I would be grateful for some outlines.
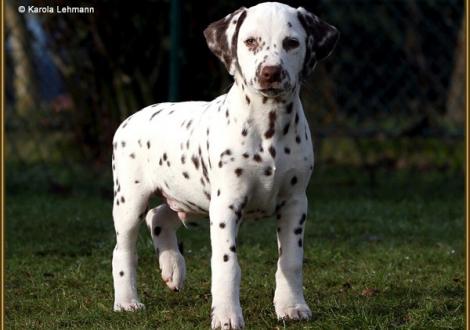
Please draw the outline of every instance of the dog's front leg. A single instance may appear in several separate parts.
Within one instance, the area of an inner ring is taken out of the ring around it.
[[[276,287],[274,299],[274,303],[277,316],[280,319],[307,319],[311,317],[311,312],[304,299],[302,281],[303,249],[304,241],[303,243],[304,229],[308,205],[307,199],[304,194],[303,196],[294,196],[283,205],[277,212],[277,232],[279,255],[276,276]]]
[[[240,282],[241,274],[236,252],[236,240],[238,229],[241,219],[243,208],[245,203],[242,198],[224,198],[222,196],[212,198],[210,209],[210,232],[212,252],[211,261],[212,280],[211,284],[212,302],[212,329],[239,329],[244,327],[244,322],[239,299]]]

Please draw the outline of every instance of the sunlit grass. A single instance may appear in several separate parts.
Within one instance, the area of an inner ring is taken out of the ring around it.
[[[276,258],[275,223],[271,220],[244,223],[239,234],[239,256],[242,272],[241,301],[248,329],[328,329],[349,328],[353,329],[418,328],[464,328],[464,206],[462,178],[458,175],[450,176],[434,172],[417,172],[379,173],[377,186],[371,187],[362,172],[340,169],[326,173],[318,171],[314,174],[310,188],[310,210],[306,228],[304,274],[305,295],[315,317],[309,322],[277,322],[272,304]],[[143,227],[139,241],[139,293],[148,309],[137,313],[112,313],[113,293],[111,271],[111,258],[114,242],[110,200],[100,195],[78,190],[66,195],[26,192],[18,189],[7,196],[6,215],[7,242],[5,313],[6,329],[54,329],[58,328],[103,329],[208,329],[210,324],[210,248],[207,222],[179,231],[179,236],[184,245],[188,274],[184,290],[178,293],[170,292],[161,281],[147,229]]]

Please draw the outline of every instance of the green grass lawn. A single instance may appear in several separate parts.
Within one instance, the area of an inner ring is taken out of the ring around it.
[[[377,174],[377,186],[371,187],[361,171],[336,170],[325,173],[319,170],[312,177],[309,195],[310,209],[305,236],[304,282],[306,299],[315,315],[309,322],[281,322],[276,320],[272,302],[277,253],[274,220],[243,223],[239,236],[239,258],[242,271],[241,301],[247,329],[387,329],[397,327],[419,329],[464,329],[465,265],[464,187],[462,175],[446,175],[433,172],[385,172]],[[111,269],[111,257],[114,244],[114,233],[111,216],[111,193],[107,199],[102,194],[78,190],[66,196],[17,189],[6,197],[6,260],[5,325],[7,329],[55,329],[59,328],[102,329],[208,329],[210,325],[210,250],[208,222],[200,222],[198,226],[179,230],[179,239],[183,241],[188,272],[184,290],[178,293],[170,292],[161,281],[149,234],[144,227],[139,240],[139,294],[148,309],[135,313],[112,313],[113,295]]]

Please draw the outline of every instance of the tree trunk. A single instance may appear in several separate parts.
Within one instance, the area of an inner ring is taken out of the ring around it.
[[[465,123],[465,63],[466,56],[465,41],[465,17],[463,17],[455,51],[454,62],[455,64],[450,84],[447,100],[447,118],[452,122],[463,126]]]
[[[5,8],[5,21],[7,30],[9,33],[9,40],[11,48],[11,56],[13,68],[13,82],[15,97],[16,113],[23,117],[31,112],[33,106],[37,106],[38,95],[35,80],[35,73],[32,58],[32,51],[28,41],[30,40],[24,18],[18,13],[17,8],[11,1],[6,1]]]

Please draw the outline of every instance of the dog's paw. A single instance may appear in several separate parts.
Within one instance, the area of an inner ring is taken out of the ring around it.
[[[114,311],[118,312],[123,311],[131,311],[131,312],[145,309],[145,305],[135,300],[130,301],[132,302],[127,302],[115,303],[114,306]]]
[[[240,329],[244,328],[244,321],[241,309],[240,307],[236,307],[232,308],[229,306],[223,305],[219,307],[213,307],[211,315],[212,319],[211,326],[212,329],[221,329],[225,330],[232,329]]]
[[[304,303],[299,303],[301,304],[296,304],[292,306],[288,306],[276,305],[275,308],[278,319],[293,320],[307,320],[312,317],[312,313],[308,305]]]
[[[183,284],[185,279],[186,271],[185,261],[184,258],[179,251],[168,250],[160,253],[159,259],[159,263],[161,271],[161,275],[163,280],[170,289],[174,291],[179,291],[183,288]]]

